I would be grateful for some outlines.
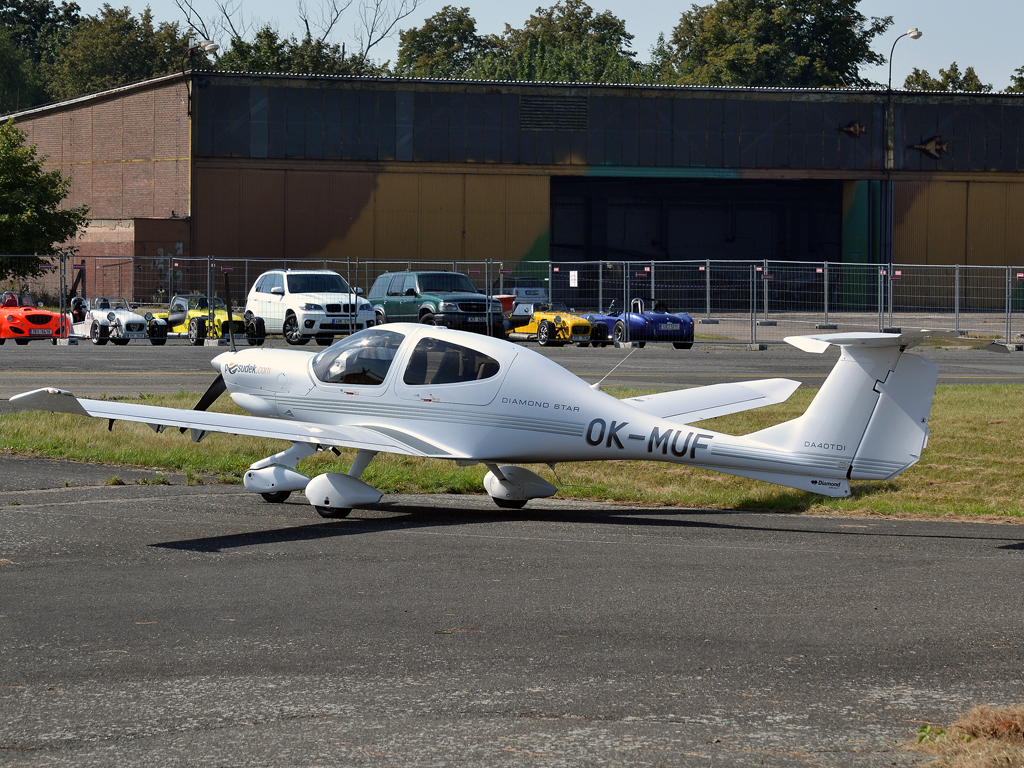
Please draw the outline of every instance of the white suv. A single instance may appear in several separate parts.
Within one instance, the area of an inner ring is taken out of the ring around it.
[[[302,345],[314,337],[320,346],[332,344],[335,333],[350,333],[373,326],[375,321],[374,309],[368,301],[362,298],[360,289],[353,290],[341,275],[331,270],[274,270],[266,272],[259,277],[248,294],[245,309],[246,317],[253,316],[264,318],[267,333],[281,333],[289,344]]]

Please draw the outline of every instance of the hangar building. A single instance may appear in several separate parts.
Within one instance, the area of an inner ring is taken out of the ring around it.
[[[1024,96],[836,90],[620,86],[418,80],[196,72],[168,76],[12,115],[31,142],[72,180],[70,204],[89,204],[93,222],[79,244],[81,254],[132,256],[215,256],[219,258],[554,261],[737,259],[985,265],[1024,264]]]

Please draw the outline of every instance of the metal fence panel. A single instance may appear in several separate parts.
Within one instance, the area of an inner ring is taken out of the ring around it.
[[[847,264],[831,262],[784,262],[759,260],[530,262],[325,259],[278,260],[190,258],[171,255],[129,257],[67,256],[62,276],[59,256],[45,257],[40,275],[7,279],[0,288],[30,293],[47,306],[59,308],[63,276],[66,295],[115,295],[153,310],[165,309],[174,294],[201,293],[224,297],[224,274],[229,275],[232,305],[241,309],[253,284],[266,270],[283,269],[333,269],[366,294],[377,278],[386,273],[409,270],[457,271],[466,274],[481,292],[502,296],[526,284],[545,288],[550,300],[563,302],[578,312],[620,313],[635,298],[649,307],[662,303],[669,311],[686,311],[696,320],[697,340],[733,343],[780,341],[787,336],[825,331],[925,328],[946,329],[1017,343],[1024,341],[1024,267]],[[10,266],[36,256],[0,256]]]

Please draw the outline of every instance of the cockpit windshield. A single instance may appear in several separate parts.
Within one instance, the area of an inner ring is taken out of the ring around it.
[[[383,383],[399,347],[405,337],[402,333],[374,328],[359,332],[333,345],[316,356],[313,361],[313,372],[320,381],[331,383],[374,386]]]

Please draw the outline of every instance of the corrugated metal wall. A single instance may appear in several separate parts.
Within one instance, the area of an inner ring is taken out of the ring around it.
[[[546,259],[550,212],[549,176],[542,175],[388,172],[377,173],[345,170],[316,170],[214,166],[198,163],[195,173],[195,225],[197,253],[225,258],[299,259],[304,258],[406,260]]]
[[[1022,263],[1024,256],[1024,184],[1019,182],[935,181],[928,182],[901,181],[894,184],[895,213],[894,261],[900,263],[985,266]]]

